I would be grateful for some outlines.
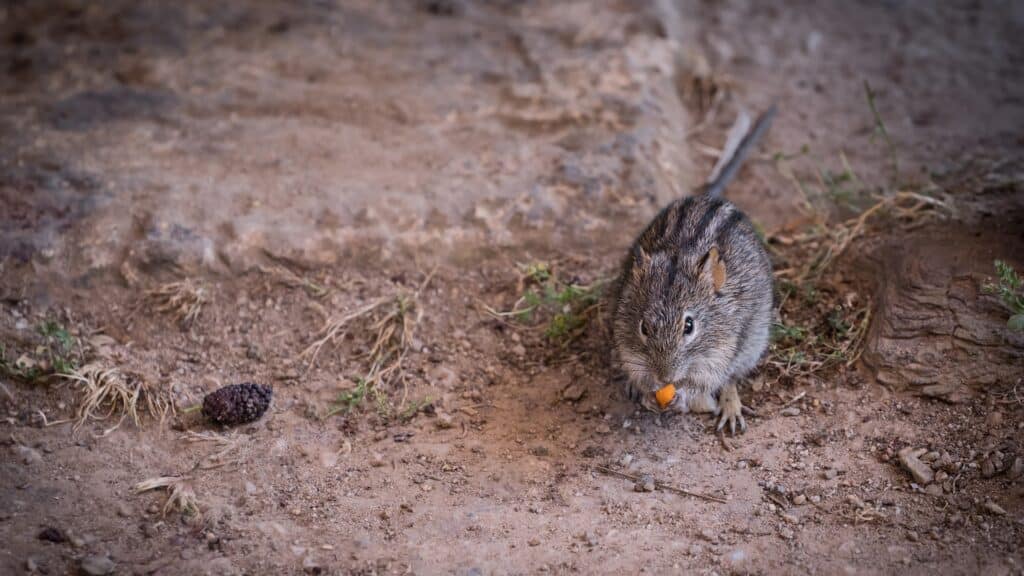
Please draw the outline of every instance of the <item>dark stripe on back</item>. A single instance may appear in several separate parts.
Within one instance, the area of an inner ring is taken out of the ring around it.
[[[734,228],[739,222],[743,220],[744,215],[740,210],[734,209],[732,213],[726,219],[715,233],[714,242],[716,245],[720,245],[721,239],[726,236],[732,228]]]
[[[707,209],[695,227],[691,235],[691,240],[695,241],[699,239],[712,221],[715,215],[724,203],[724,201],[716,198],[711,200]]]

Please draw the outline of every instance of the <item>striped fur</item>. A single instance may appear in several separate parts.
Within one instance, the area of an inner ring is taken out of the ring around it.
[[[737,207],[719,196],[723,183],[717,182],[705,186],[706,193],[673,202],[656,216],[637,239],[622,266],[621,274],[612,295],[612,341],[618,362],[626,376],[627,391],[632,398],[652,408],[652,392],[671,382],[676,385],[680,399],[672,405],[683,412],[700,405],[716,410],[714,397],[722,388],[751,372],[767,348],[773,311],[773,278],[769,258],[751,223]],[[715,255],[725,270],[725,282],[715,290],[714,274]],[[761,117],[753,130],[763,133],[773,111]],[[731,160],[724,178],[732,178],[742,157]],[[747,137],[739,151],[745,156],[756,139]],[[686,334],[687,317],[692,321],[692,333]]]

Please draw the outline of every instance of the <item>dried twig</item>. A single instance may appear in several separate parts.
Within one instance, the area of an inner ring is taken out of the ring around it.
[[[729,503],[724,498],[691,491],[655,480],[655,485],[657,488],[683,495],[720,503]],[[596,470],[605,474],[625,479],[631,480],[635,482],[640,480],[641,476],[626,473],[603,466],[594,466]]]

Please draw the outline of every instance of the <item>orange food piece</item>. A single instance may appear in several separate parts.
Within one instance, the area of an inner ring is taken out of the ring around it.
[[[668,384],[654,393],[659,406],[663,409],[674,399],[677,390],[673,384]]]

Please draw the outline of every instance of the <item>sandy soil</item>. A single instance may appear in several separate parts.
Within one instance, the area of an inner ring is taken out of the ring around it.
[[[0,9],[0,294],[0,340],[6,361],[47,356],[37,327],[52,321],[67,328],[90,361],[111,367],[179,410],[162,422],[147,413],[107,434],[118,418],[72,425],[82,388],[55,378],[41,383],[1,373],[0,573],[77,573],[84,565],[128,574],[449,573],[1021,573],[1024,568],[1022,337],[1004,329],[1006,311],[980,290],[998,257],[1024,270],[1022,166],[1024,13],[1016,3],[792,2],[776,7],[753,1],[421,2],[81,2],[9,2]],[[807,201],[837,222],[865,207],[866,198],[808,191],[845,165],[871,190],[940,188],[950,215],[910,231],[898,222],[872,228],[826,277],[826,300],[874,306],[868,365],[843,363],[815,374],[779,374],[777,349],[742,394],[757,412],[746,435],[722,440],[707,419],[640,414],[612,387],[600,314],[567,346],[489,316],[486,307],[507,311],[523,291],[520,263],[550,262],[558,275],[586,285],[611,276],[633,236],[662,204],[699,184],[737,109],[760,110],[775,101],[781,113],[766,144],[728,193],[772,239],[780,258]],[[414,326],[401,377],[336,415],[339,395],[365,375],[375,327],[359,320],[311,363],[297,360],[329,318],[396,294],[409,299]],[[256,423],[225,431],[182,411],[223,383],[271,383],[275,396],[269,413]],[[918,375],[923,351],[891,342],[933,342],[948,340],[972,370],[957,373],[956,394],[922,393],[893,363]],[[202,288],[205,303],[196,321],[183,326],[148,293],[183,278]],[[162,510],[167,492],[134,493],[137,482],[160,476],[181,476],[198,499],[198,515]],[[896,454],[905,447],[923,449],[940,479],[926,486],[914,480]],[[606,469],[713,496],[710,501],[664,489],[644,491]],[[955,338],[931,327],[936,307],[973,331]],[[897,298],[920,293],[922,277],[958,305]],[[865,92],[866,81],[892,141],[880,137]],[[919,270],[953,270],[937,279]]]

